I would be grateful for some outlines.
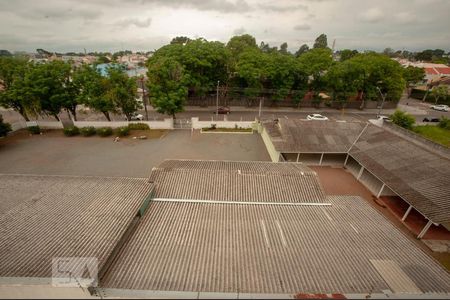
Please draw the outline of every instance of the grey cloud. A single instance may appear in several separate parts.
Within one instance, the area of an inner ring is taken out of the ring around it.
[[[308,8],[307,6],[302,4],[288,5],[283,5],[263,4],[259,4],[258,7],[263,10],[267,11],[278,12],[287,12],[301,10],[307,10]]]
[[[365,22],[372,23],[376,23],[384,19],[384,14],[381,9],[380,9],[376,7],[375,8],[371,8],[361,14],[360,13],[359,19]]]
[[[238,28],[233,31],[233,35],[241,35],[245,33],[246,31],[244,27],[239,27],[241,28]]]
[[[151,4],[155,4],[167,7],[174,8],[190,8],[197,9],[203,11],[216,11],[224,13],[241,12],[249,11],[250,7],[248,3],[244,0],[237,0],[234,2],[228,0],[224,1],[218,0],[122,0],[125,2],[132,3]]]
[[[116,26],[122,26],[127,27],[133,25],[140,28],[146,28],[150,26],[151,24],[152,18],[149,17],[145,19],[132,18],[128,18],[120,20],[115,23]]]
[[[307,30],[311,29],[311,26],[307,24],[301,24],[294,26],[294,30],[300,31]]]

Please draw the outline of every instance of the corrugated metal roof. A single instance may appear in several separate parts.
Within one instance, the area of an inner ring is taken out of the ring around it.
[[[381,180],[406,201],[428,218],[436,223],[443,223],[450,222],[450,160],[402,136],[378,127],[370,125],[361,136],[350,151],[350,155]]]
[[[0,178],[0,277],[51,277],[52,263],[52,257],[97,257],[100,269],[106,260],[151,190],[153,186],[145,179],[90,177],[63,176],[15,175],[2,174]]]
[[[364,123],[358,122],[317,121],[304,120],[300,119],[279,119],[278,124],[273,121],[267,121],[262,123],[268,133],[277,151],[282,152],[306,153],[310,152],[317,153],[321,152],[342,153],[346,153],[361,132],[365,125]]]
[[[157,168],[153,168],[149,181],[156,183],[155,198],[229,201],[301,203],[316,203],[325,201],[325,195],[316,173],[302,164],[292,164],[261,162],[208,161],[182,160],[166,160]]]
[[[329,207],[291,207],[272,205],[205,204],[193,203],[153,202],[136,231],[101,284],[103,288],[170,291],[265,293],[379,293],[390,287],[372,265],[371,260],[392,260],[422,292],[450,292],[450,275],[436,262],[421,250],[381,215],[359,197],[334,196],[326,199],[333,204]]]

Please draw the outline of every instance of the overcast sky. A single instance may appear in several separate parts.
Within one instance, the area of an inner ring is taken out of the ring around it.
[[[34,51],[37,47],[59,52],[74,51],[115,51],[128,49],[135,50],[154,50],[167,43],[175,36],[203,37],[209,40],[218,40],[226,43],[232,35],[247,33],[255,36],[258,43],[263,41],[275,47],[286,41],[291,51],[296,51],[302,43],[312,44],[315,38],[321,33],[327,34],[329,45],[336,39],[336,49],[348,48],[361,50],[366,49],[380,50],[387,48],[417,50],[432,48],[450,49],[450,0],[280,0],[276,1],[236,0],[42,0],[0,0],[0,49]]]

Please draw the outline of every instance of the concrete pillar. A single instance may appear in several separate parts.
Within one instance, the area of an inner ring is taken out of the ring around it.
[[[384,189],[385,185],[384,183],[383,183],[377,195],[377,197],[378,199],[381,195]]]
[[[298,163],[299,161],[300,153],[298,153],[296,162]]]
[[[346,166],[349,156],[349,154],[347,154],[346,157],[344,164],[344,168]]]
[[[419,234],[417,237],[419,239],[423,238],[423,237],[431,226],[433,224],[432,221],[429,220],[428,222],[423,229]]]
[[[319,163],[319,165],[323,165],[322,164],[324,153],[322,153],[321,156]]]
[[[358,181],[362,175],[363,171],[364,171],[364,167],[362,165],[361,168],[358,174],[357,179]]]
[[[412,208],[411,204],[403,216],[401,220],[403,221],[401,222],[404,222],[412,209]]]

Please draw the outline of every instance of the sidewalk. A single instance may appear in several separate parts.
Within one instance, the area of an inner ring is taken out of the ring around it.
[[[338,109],[328,108],[297,108],[281,107],[279,108],[263,107],[262,112],[275,112],[308,113],[316,113],[320,112],[327,113],[339,113],[342,111]],[[260,108],[256,107],[229,106],[232,112],[258,112]],[[378,114],[379,109],[366,109],[362,110],[356,109],[345,109],[345,113],[370,114]],[[212,106],[207,107],[191,106],[185,106],[185,112],[194,111],[209,111],[213,112],[216,108]],[[396,109],[383,109],[381,114],[392,114]]]

